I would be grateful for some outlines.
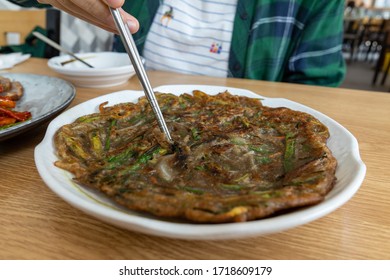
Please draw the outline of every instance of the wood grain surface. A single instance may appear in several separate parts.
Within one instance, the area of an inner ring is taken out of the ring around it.
[[[141,234],[112,226],[85,214],[65,202],[51,191],[44,183],[37,172],[34,161],[34,148],[43,138],[47,124],[0,143],[0,259],[264,259],[389,259],[390,251],[390,94],[374,92],[277,83],[239,79],[229,79],[182,75],[165,72],[148,72],[153,86],[168,84],[196,84],[219,85],[249,89],[264,96],[286,98],[308,106],[325,114],[347,128],[358,140],[362,159],[367,166],[367,173],[364,181],[357,193],[344,205],[328,215],[310,223],[279,233],[235,240],[215,241],[198,241],[178,240]],[[134,76],[129,82],[123,85],[106,89],[77,88],[77,95],[72,106],[100,95],[125,89],[141,89],[137,80]],[[47,61],[43,59],[31,59],[14,68],[9,72],[20,73],[29,73],[58,76],[46,66]]]

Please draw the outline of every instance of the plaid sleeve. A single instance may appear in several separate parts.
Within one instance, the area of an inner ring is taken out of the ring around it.
[[[41,4],[39,3],[35,0],[9,0],[7,1],[17,5],[24,7],[38,7],[36,8],[45,7],[50,7],[50,5]]]
[[[340,85],[345,73],[345,66],[341,51],[342,37],[343,1],[337,0],[320,1],[306,0],[265,0],[249,1],[239,0],[232,41],[232,46],[229,59],[229,76],[261,80],[275,81],[332,86]]]
[[[329,1],[313,1],[314,5],[309,15],[302,33],[300,37],[300,42],[296,46],[288,62],[287,70],[284,77],[285,81],[290,82],[319,85],[334,86],[338,86],[342,81],[345,75],[345,64],[342,55],[343,15],[343,1],[335,0]]]
[[[138,19],[140,26],[140,30],[133,35],[134,40],[141,55],[143,54],[143,50],[146,39],[148,33],[152,23],[155,15],[160,4],[161,4],[159,0],[140,0],[136,1],[125,1],[123,8],[126,11],[131,14]],[[123,52],[125,51],[121,40],[116,40],[116,43],[113,50]]]

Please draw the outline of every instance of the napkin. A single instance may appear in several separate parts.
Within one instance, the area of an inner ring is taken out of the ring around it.
[[[15,65],[24,61],[31,57],[31,55],[29,54],[15,53],[12,53],[8,54],[0,54],[0,70],[4,69],[8,69],[14,67]]]

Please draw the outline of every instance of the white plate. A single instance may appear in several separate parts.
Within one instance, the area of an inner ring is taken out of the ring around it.
[[[2,129],[0,127],[0,141],[4,140],[17,135],[45,122],[54,117],[67,107],[75,97],[75,88],[70,83],[58,78],[46,76],[30,74],[23,74],[5,73],[0,76],[6,77],[14,81],[19,81],[22,85],[24,89],[24,94],[21,99],[17,102],[16,111],[30,111],[32,114],[32,118],[27,121],[18,123],[8,128]]]
[[[65,124],[73,122],[77,117],[98,111],[98,105],[108,100],[110,105],[125,102],[136,102],[139,97],[143,96],[143,92],[135,91],[122,91],[95,98],[72,108],[54,119],[49,126],[45,137],[35,150],[35,161],[39,172],[44,181],[56,194],[75,207],[97,218],[120,227],[149,234],[174,238],[203,240],[240,238],[273,233],[281,231],[310,222],[327,214],[341,206],[353,196],[360,186],[365,176],[366,168],[360,158],[357,140],[341,125],[321,113],[303,105],[284,99],[262,97],[252,92],[242,89],[201,85],[169,85],[155,88],[156,91],[178,94],[186,92],[190,93],[195,88],[211,94],[216,94],[223,91],[228,90],[233,94],[264,99],[263,104],[267,106],[276,107],[282,106],[312,114],[324,123],[330,130],[329,146],[338,161],[338,168],[336,172],[337,182],[334,188],[326,197],[324,201],[316,205],[304,208],[285,214],[260,220],[241,223],[215,224],[199,224],[175,222],[146,215],[122,208],[111,202],[102,195],[74,183],[71,174],[54,166],[53,163],[57,158],[52,141],[55,131]]]
[[[95,52],[91,53],[77,53],[76,55],[83,60],[93,66],[93,68],[88,67],[88,66],[78,61],[76,61],[62,65],[63,62],[68,62],[74,58],[68,55],[63,55],[51,58],[48,62],[48,66],[53,70],[61,75],[65,79],[77,86],[81,87],[96,88],[110,87],[119,85],[124,83],[135,74],[134,68],[130,61],[129,57],[127,53],[109,52]]]

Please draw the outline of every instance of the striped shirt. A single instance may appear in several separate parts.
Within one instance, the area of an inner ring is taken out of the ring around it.
[[[238,0],[233,25],[233,31],[229,55],[227,76],[252,79],[330,86],[338,86],[342,81],[345,75],[345,63],[342,56],[341,48],[343,33],[343,21],[344,1],[337,0]],[[144,51],[146,39],[156,14],[163,1],[157,0],[139,0],[135,1],[125,1],[123,8],[137,18],[140,23],[140,29],[134,36],[138,48],[142,56]],[[24,1],[31,1],[27,5],[38,4],[33,0],[9,0],[13,2]],[[116,44],[115,50],[124,51],[123,46]]]
[[[228,72],[228,63],[231,39],[232,35],[234,18],[236,9],[237,0],[216,0],[212,1],[204,0],[165,0],[163,4],[159,7],[147,36],[143,53],[146,63],[146,69],[171,71],[199,75],[204,75],[226,77]]]

